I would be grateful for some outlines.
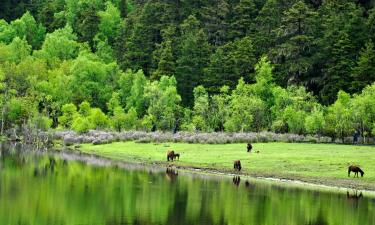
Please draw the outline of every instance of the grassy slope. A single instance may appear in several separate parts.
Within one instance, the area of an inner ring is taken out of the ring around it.
[[[157,144],[140,144],[132,142],[121,142],[105,145],[93,145],[89,144],[81,146],[81,151],[120,160],[127,161],[166,163],[166,152],[171,149],[181,154],[180,161],[172,163],[177,166],[188,167],[196,167],[219,170],[224,172],[233,171],[233,160],[240,159],[242,164],[243,169],[242,173],[251,175],[295,179],[324,184],[365,188],[375,190],[375,148],[368,146],[358,146],[327,144],[307,144],[285,143],[259,143],[253,144],[253,152],[260,151],[260,154],[254,153],[250,154],[246,152],[246,144],[236,144],[216,145],[175,143]],[[355,164],[360,165],[365,172],[365,176],[359,179],[347,178],[347,168],[349,164]]]

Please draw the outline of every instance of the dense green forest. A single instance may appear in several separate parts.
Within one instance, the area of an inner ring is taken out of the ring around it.
[[[0,46],[1,132],[30,123],[42,129],[54,128],[71,129],[82,132],[92,129],[179,131],[183,130],[209,132],[214,131],[242,132],[263,130],[342,137],[350,135],[357,129],[366,137],[375,134],[375,16],[374,1],[363,0],[136,0],[3,0],[0,4]]]

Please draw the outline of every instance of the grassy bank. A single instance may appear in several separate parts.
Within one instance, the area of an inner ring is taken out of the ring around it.
[[[368,146],[339,145],[331,144],[263,143],[259,143],[253,144],[253,153],[246,152],[246,144],[222,144],[218,145],[198,144],[172,143],[164,143],[160,144],[127,142],[119,142],[103,145],[83,144],[80,149],[83,152],[106,157],[118,160],[127,161],[149,163],[155,163],[163,165],[172,164],[176,166],[188,168],[199,168],[210,171],[233,172],[233,160],[240,159],[243,167],[241,174],[254,176],[282,178],[336,186],[375,190],[375,166],[374,162],[375,148]],[[347,178],[347,167],[351,164],[360,165],[365,172],[364,178]],[[172,163],[166,162],[166,153],[169,149],[181,154],[180,160]]]

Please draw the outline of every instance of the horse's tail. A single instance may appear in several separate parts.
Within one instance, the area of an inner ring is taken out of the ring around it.
[[[350,177],[350,175],[351,167],[349,165],[348,172],[348,177]]]

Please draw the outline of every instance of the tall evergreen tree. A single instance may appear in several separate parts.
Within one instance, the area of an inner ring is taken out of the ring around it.
[[[180,52],[178,56],[177,62],[176,73],[176,79],[178,82],[178,90],[182,98],[183,105],[191,105],[193,102],[193,91],[194,87],[198,86],[202,82],[204,75],[203,69],[207,66],[210,52],[210,47],[207,40],[207,37],[203,30],[199,28],[199,21],[193,16],[189,16],[184,22],[181,26],[182,32],[181,42],[180,47]]]
[[[287,81],[289,83],[295,83],[299,84],[303,81],[303,77],[312,66],[311,58],[314,45],[313,40],[313,34],[315,30],[315,21],[316,13],[302,1],[298,1],[287,11],[283,15],[281,26],[276,30],[278,38],[278,45],[274,50],[272,55],[275,62],[278,63],[279,69],[279,80]]]
[[[356,92],[360,92],[364,87],[370,84],[375,81],[375,50],[374,45],[372,41],[369,41],[361,51],[357,62],[355,67],[354,67],[352,75],[353,75],[352,91]]]
[[[243,37],[254,33],[255,31],[255,26],[254,21],[257,15],[257,11],[256,6],[254,2],[254,0],[240,0],[236,5],[234,8],[234,14],[233,19],[231,25],[231,37],[235,39]]]
[[[226,41],[227,37],[227,33],[229,24],[228,23],[228,19],[230,7],[227,0],[217,0],[219,1],[214,1],[214,5],[211,5],[204,8],[202,14],[202,18],[204,29],[208,37],[208,41],[214,46],[220,46]]]

